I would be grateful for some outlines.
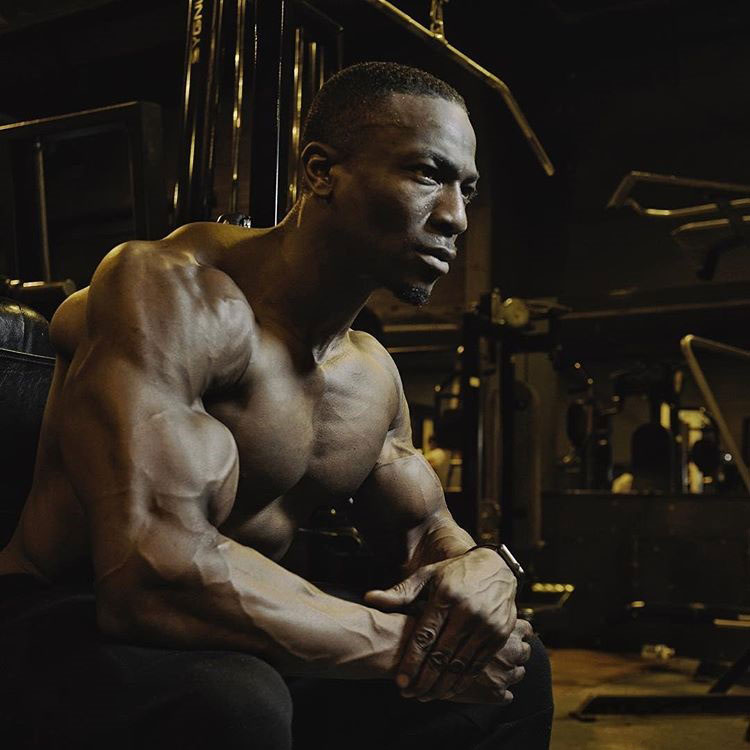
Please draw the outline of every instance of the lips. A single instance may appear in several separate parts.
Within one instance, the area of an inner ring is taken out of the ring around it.
[[[428,255],[431,255],[440,260],[450,263],[455,259],[456,255],[455,249],[451,249],[440,246],[435,247],[425,247],[420,249],[420,253]]]
[[[442,274],[448,273],[450,267],[449,264],[456,258],[456,251],[443,247],[420,247],[417,251],[424,262]]]

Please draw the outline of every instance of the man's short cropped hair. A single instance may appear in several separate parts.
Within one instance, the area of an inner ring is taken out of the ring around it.
[[[457,104],[467,112],[465,101],[453,87],[436,77],[420,69],[392,62],[363,62],[343,69],[327,80],[312,102],[303,127],[301,146],[313,141],[322,142],[339,149],[346,155],[355,149],[366,125],[368,116],[375,112],[381,100],[391,94],[406,94],[441,98]]]

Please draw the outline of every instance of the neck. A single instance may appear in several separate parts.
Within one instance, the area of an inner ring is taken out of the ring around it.
[[[347,260],[353,256],[337,243],[325,221],[310,203],[310,198],[303,197],[282,222],[259,238],[261,247],[254,246],[252,264],[244,263],[240,284],[248,298],[260,323],[277,327],[311,353],[316,361],[322,361],[340,340],[377,285],[373,279],[356,272]]]

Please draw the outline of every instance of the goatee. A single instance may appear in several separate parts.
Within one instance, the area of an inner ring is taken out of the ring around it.
[[[430,291],[422,287],[411,285],[403,285],[392,290],[395,296],[400,300],[414,306],[423,306],[429,301],[430,295]]]

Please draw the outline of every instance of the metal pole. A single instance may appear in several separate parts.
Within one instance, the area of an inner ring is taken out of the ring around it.
[[[43,146],[40,138],[36,138],[33,144],[33,148],[35,175],[35,183],[37,195],[38,221],[40,235],[41,255],[43,271],[43,280],[48,282],[52,280],[51,271],[51,262],[50,258],[47,213]]]
[[[746,489],[750,494],[750,473],[742,455],[739,450],[704,374],[693,352],[693,348],[697,347],[720,354],[724,354],[746,360],[750,360],[750,352],[732,346],[695,336],[691,334],[684,337],[680,342],[683,353],[693,376],[715,420],[721,435],[735,459],[737,468]]]
[[[461,502],[467,519],[466,528],[474,537],[479,538],[479,509],[481,497],[482,457],[483,450],[480,387],[480,325],[477,314],[467,312],[463,317],[462,344],[464,348],[461,359],[460,389],[463,438],[461,456]]]
[[[246,43],[245,34],[247,7],[247,0],[237,0],[236,17],[236,32],[234,62],[234,93],[232,123],[231,165],[231,185],[229,209],[232,213],[237,211],[239,190],[239,173],[240,147],[243,125],[242,121],[245,78]]]
[[[554,174],[555,168],[508,87],[502,80],[447,42],[442,25],[439,34],[431,31],[417,22],[411,17],[386,0],[366,0],[374,7],[400,23],[413,33],[442,50],[453,60],[462,67],[483,80],[489,86],[499,92],[545,172],[550,176]]]
[[[179,225],[190,221],[208,219],[211,211],[218,76],[223,0],[189,0],[185,64],[181,137],[181,154],[178,174],[173,201],[175,222]]]

